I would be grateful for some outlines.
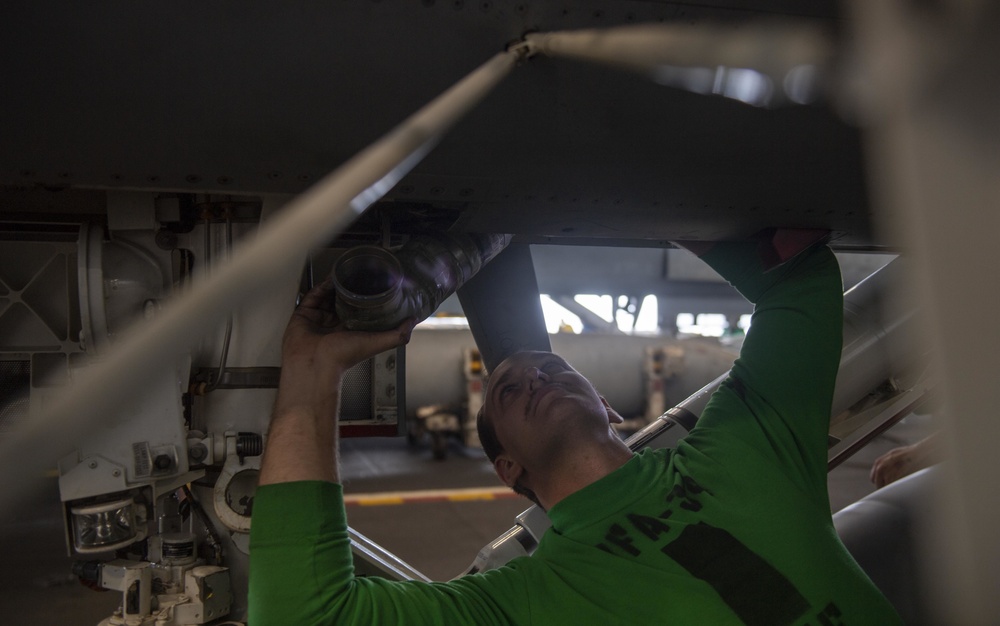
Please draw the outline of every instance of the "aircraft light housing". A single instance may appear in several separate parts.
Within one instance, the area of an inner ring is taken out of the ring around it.
[[[73,540],[75,550],[80,553],[97,552],[122,548],[137,540],[137,530],[135,506],[131,498],[105,503],[71,507]]]

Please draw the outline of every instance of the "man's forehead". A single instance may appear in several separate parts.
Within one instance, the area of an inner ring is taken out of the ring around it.
[[[496,386],[499,382],[508,378],[512,372],[520,368],[530,367],[533,364],[539,363],[545,359],[557,356],[550,352],[538,351],[519,351],[505,358],[489,375],[486,390],[487,402]]]
[[[507,357],[490,373],[484,394],[484,403],[482,409],[484,416],[496,409],[497,397],[497,388],[518,377],[519,372],[523,372],[527,368],[534,366],[543,369],[554,362],[560,364],[567,370],[577,372],[564,358],[554,353],[545,351],[520,351]]]
[[[556,358],[560,361],[565,362],[562,358],[552,352],[542,351],[521,351],[513,354],[504,359],[496,369],[494,374],[501,374],[512,367],[520,366],[527,367],[533,364],[539,363],[552,358]]]
[[[555,353],[543,351],[520,351],[509,356],[501,362],[494,371],[490,373],[487,390],[492,389],[500,381],[506,379],[511,372],[515,372],[520,369],[534,366],[540,366],[544,363],[550,361],[555,360],[562,364],[566,367],[572,369],[572,367],[561,357]]]

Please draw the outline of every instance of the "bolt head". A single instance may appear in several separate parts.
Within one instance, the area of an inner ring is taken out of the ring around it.
[[[189,448],[188,453],[191,458],[196,461],[201,461],[207,457],[208,451],[205,445],[199,443]]]

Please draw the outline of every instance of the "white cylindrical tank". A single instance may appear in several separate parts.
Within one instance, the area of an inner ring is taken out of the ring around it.
[[[683,362],[676,375],[665,381],[664,390],[668,407],[681,401],[723,371],[729,369],[737,353],[726,349],[711,340],[693,339],[679,340],[662,336],[640,336],[609,334],[579,334],[559,333],[550,335],[553,350],[589,379],[614,408],[626,418],[642,415],[645,411],[646,395],[644,360],[646,347],[678,346],[683,350]],[[460,406],[465,401],[466,385],[463,367],[464,349],[476,347],[469,329],[419,327],[415,329],[406,350],[406,412],[411,418],[418,407],[432,405]]]

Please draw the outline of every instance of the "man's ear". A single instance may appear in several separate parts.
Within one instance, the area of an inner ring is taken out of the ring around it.
[[[500,453],[495,459],[493,464],[496,473],[503,483],[512,488],[524,471],[523,467],[504,453]]]
[[[623,417],[616,411],[612,408],[604,396],[599,396],[601,401],[604,406],[606,410],[608,415],[609,423],[623,423],[624,421]]]

